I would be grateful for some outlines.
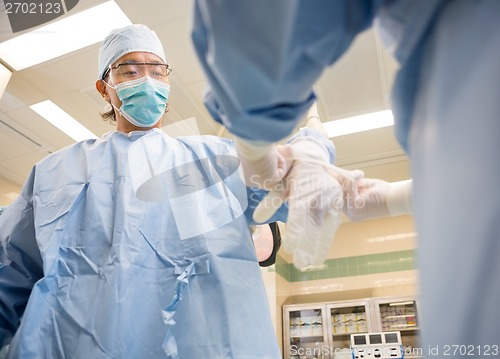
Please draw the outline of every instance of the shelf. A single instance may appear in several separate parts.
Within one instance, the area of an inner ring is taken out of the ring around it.
[[[369,332],[354,332],[352,333],[346,333],[336,334],[332,334],[332,337],[350,337],[350,335],[355,334],[365,334]]]
[[[399,331],[419,330],[419,327],[415,326],[417,325],[407,324],[401,324],[399,325],[392,325],[390,330],[383,330],[386,331],[400,330]]]
[[[321,326],[324,324],[320,323],[307,323],[303,324],[290,324],[290,328],[306,327],[309,326]]]
[[[414,314],[405,314],[403,315],[393,315],[382,317],[382,320],[392,319],[403,318],[416,317],[416,315]]]
[[[322,336],[307,336],[297,337],[295,336],[290,338],[290,344],[302,345],[308,343],[326,343],[325,338]]]

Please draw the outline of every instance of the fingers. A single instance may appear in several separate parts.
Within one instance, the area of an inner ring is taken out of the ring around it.
[[[364,177],[363,171],[347,171],[329,164],[319,155],[315,144],[306,147],[307,142],[301,141],[300,151],[294,153],[292,166],[277,165],[277,168],[290,170],[285,173],[280,181],[273,182],[272,190],[264,198],[254,211],[253,218],[258,224],[268,221],[283,204],[286,199],[288,206],[288,218],[286,228],[286,234],[283,240],[283,249],[292,255],[294,265],[299,268],[315,265],[321,265],[327,257],[335,233],[341,221],[341,216],[344,205],[344,191],[350,190],[355,198],[359,195],[357,182]],[[277,146],[277,151],[283,159],[290,159],[292,154],[291,147],[283,147]]]
[[[343,193],[341,185],[331,176],[324,176],[325,172],[317,172],[315,176],[312,169],[308,168],[310,176],[310,182],[305,185],[290,187],[289,206],[289,211],[284,244],[284,249],[293,255],[293,263],[298,268],[321,265],[327,257],[335,232],[340,224],[343,205]]]
[[[248,186],[270,190],[283,180],[293,163],[292,154],[290,145],[278,145],[270,148],[268,153],[258,160],[250,161],[246,158],[240,155],[240,160],[242,167],[245,181]]]
[[[299,211],[290,214],[291,217],[286,228],[285,244],[284,249],[293,255],[293,264],[299,269],[311,266],[317,266],[322,265],[328,256],[336,232],[341,222],[341,209],[337,209],[333,207],[325,209],[315,214]]]

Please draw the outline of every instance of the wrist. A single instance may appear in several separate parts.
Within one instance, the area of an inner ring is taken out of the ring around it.
[[[254,141],[244,140],[236,136],[235,141],[236,148],[239,155],[250,161],[256,161],[263,158],[271,152],[274,145],[273,143],[264,142],[258,141]]]
[[[412,214],[412,205],[411,201],[412,189],[412,180],[406,180],[408,181],[395,182],[390,184],[389,188],[386,194],[386,204],[388,209],[391,216],[395,216],[407,214]]]
[[[313,137],[307,136],[303,136],[301,137],[297,137],[290,142],[293,147],[293,151],[294,157],[301,157],[305,156],[309,159],[324,162],[330,163],[330,154],[323,144],[319,141]]]

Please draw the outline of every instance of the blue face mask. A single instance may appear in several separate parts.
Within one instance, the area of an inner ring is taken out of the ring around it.
[[[128,81],[118,84],[114,87],[109,85],[115,89],[118,97],[122,103],[120,109],[117,109],[124,118],[134,125],[140,127],[151,127],[158,123],[165,111],[168,98],[170,91],[170,85],[146,76],[139,79]]]

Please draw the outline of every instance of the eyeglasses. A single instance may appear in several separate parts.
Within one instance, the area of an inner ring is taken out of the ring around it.
[[[156,79],[161,80],[166,80],[172,70],[168,64],[149,62],[133,62],[129,63],[121,63],[114,66],[110,66],[103,75],[103,79],[108,75],[111,70],[117,70],[116,73],[117,76],[123,79],[130,80],[141,78],[145,76],[149,76]]]

